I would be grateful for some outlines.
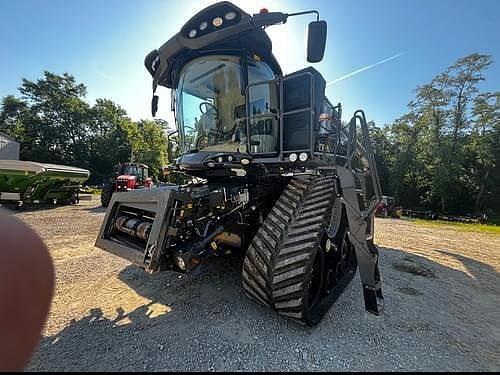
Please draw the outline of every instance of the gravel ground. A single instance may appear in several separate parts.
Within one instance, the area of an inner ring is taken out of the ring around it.
[[[215,259],[196,277],[166,273],[150,275],[93,246],[104,212],[94,200],[75,206],[20,211],[14,214],[38,231],[49,247],[55,264],[57,276],[56,292],[42,341],[27,370],[51,371],[172,370],[210,371],[215,370],[255,371],[273,370],[277,371],[298,370],[338,371],[351,370],[384,371],[388,370],[463,371],[500,370],[500,302],[500,235],[459,232],[453,229],[426,228],[404,220],[376,219],[376,241],[381,251],[381,270],[385,300],[385,314],[378,318],[365,313],[359,274],[319,325],[313,329],[300,326],[245,298],[241,288],[241,260],[237,256]]]

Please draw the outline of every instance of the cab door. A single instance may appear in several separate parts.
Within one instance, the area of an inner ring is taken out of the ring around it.
[[[282,154],[285,159],[292,153],[308,153],[310,158],[313,150],[315,132],[319,132],[319,115],[321,111],[321,106],[324,101],[325,81],[321,74],[313,68],[307,68],[283,77],[280,85],[282,102],[281,100],[282,140]]]
[[[280,137],[279,105],[278,84],[274,79],[273,81],[268,81],[253,83],[248,86],[246,98],[247,122],[247,148],[250,154],[255,157],[262,157],[275,156],[279,153]]]

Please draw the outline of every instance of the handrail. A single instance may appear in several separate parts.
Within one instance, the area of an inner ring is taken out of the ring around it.
[[[371,180],[373,185],[375,199],[370,205],[366,213],[367,218],[368,217],[373,214],[380,202],[381,202],[382,196],[381,186],[375,159],[374,156],[369,135],[369,130],[366,119],[365,113],[361,110],[357,110],[354,114],[354,125],[356,122],[356,120],[360,120],[361,125],[361,129],[365,151],[368,162]]]

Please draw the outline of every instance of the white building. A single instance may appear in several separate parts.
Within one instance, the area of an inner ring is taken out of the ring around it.
[[[0,132],[0,160],[19,160],[20,144],[12,138],[4,133]]]

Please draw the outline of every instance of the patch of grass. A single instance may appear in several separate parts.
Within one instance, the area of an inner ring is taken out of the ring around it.
[[[100,195],[102,190],[103,189],[97,188],[83,188],[85,189],[81,189],[80,192],[83,192],[87,194]]]
[[[461,223],[457,222],[451,222],[440,220],[432,220],[416,219],[411,221],[415,222],[418,225],[437,228],[445,228],[454,229],[459,231],[470,232],[474,232],[500,234],[500,226],[492,224]]]

